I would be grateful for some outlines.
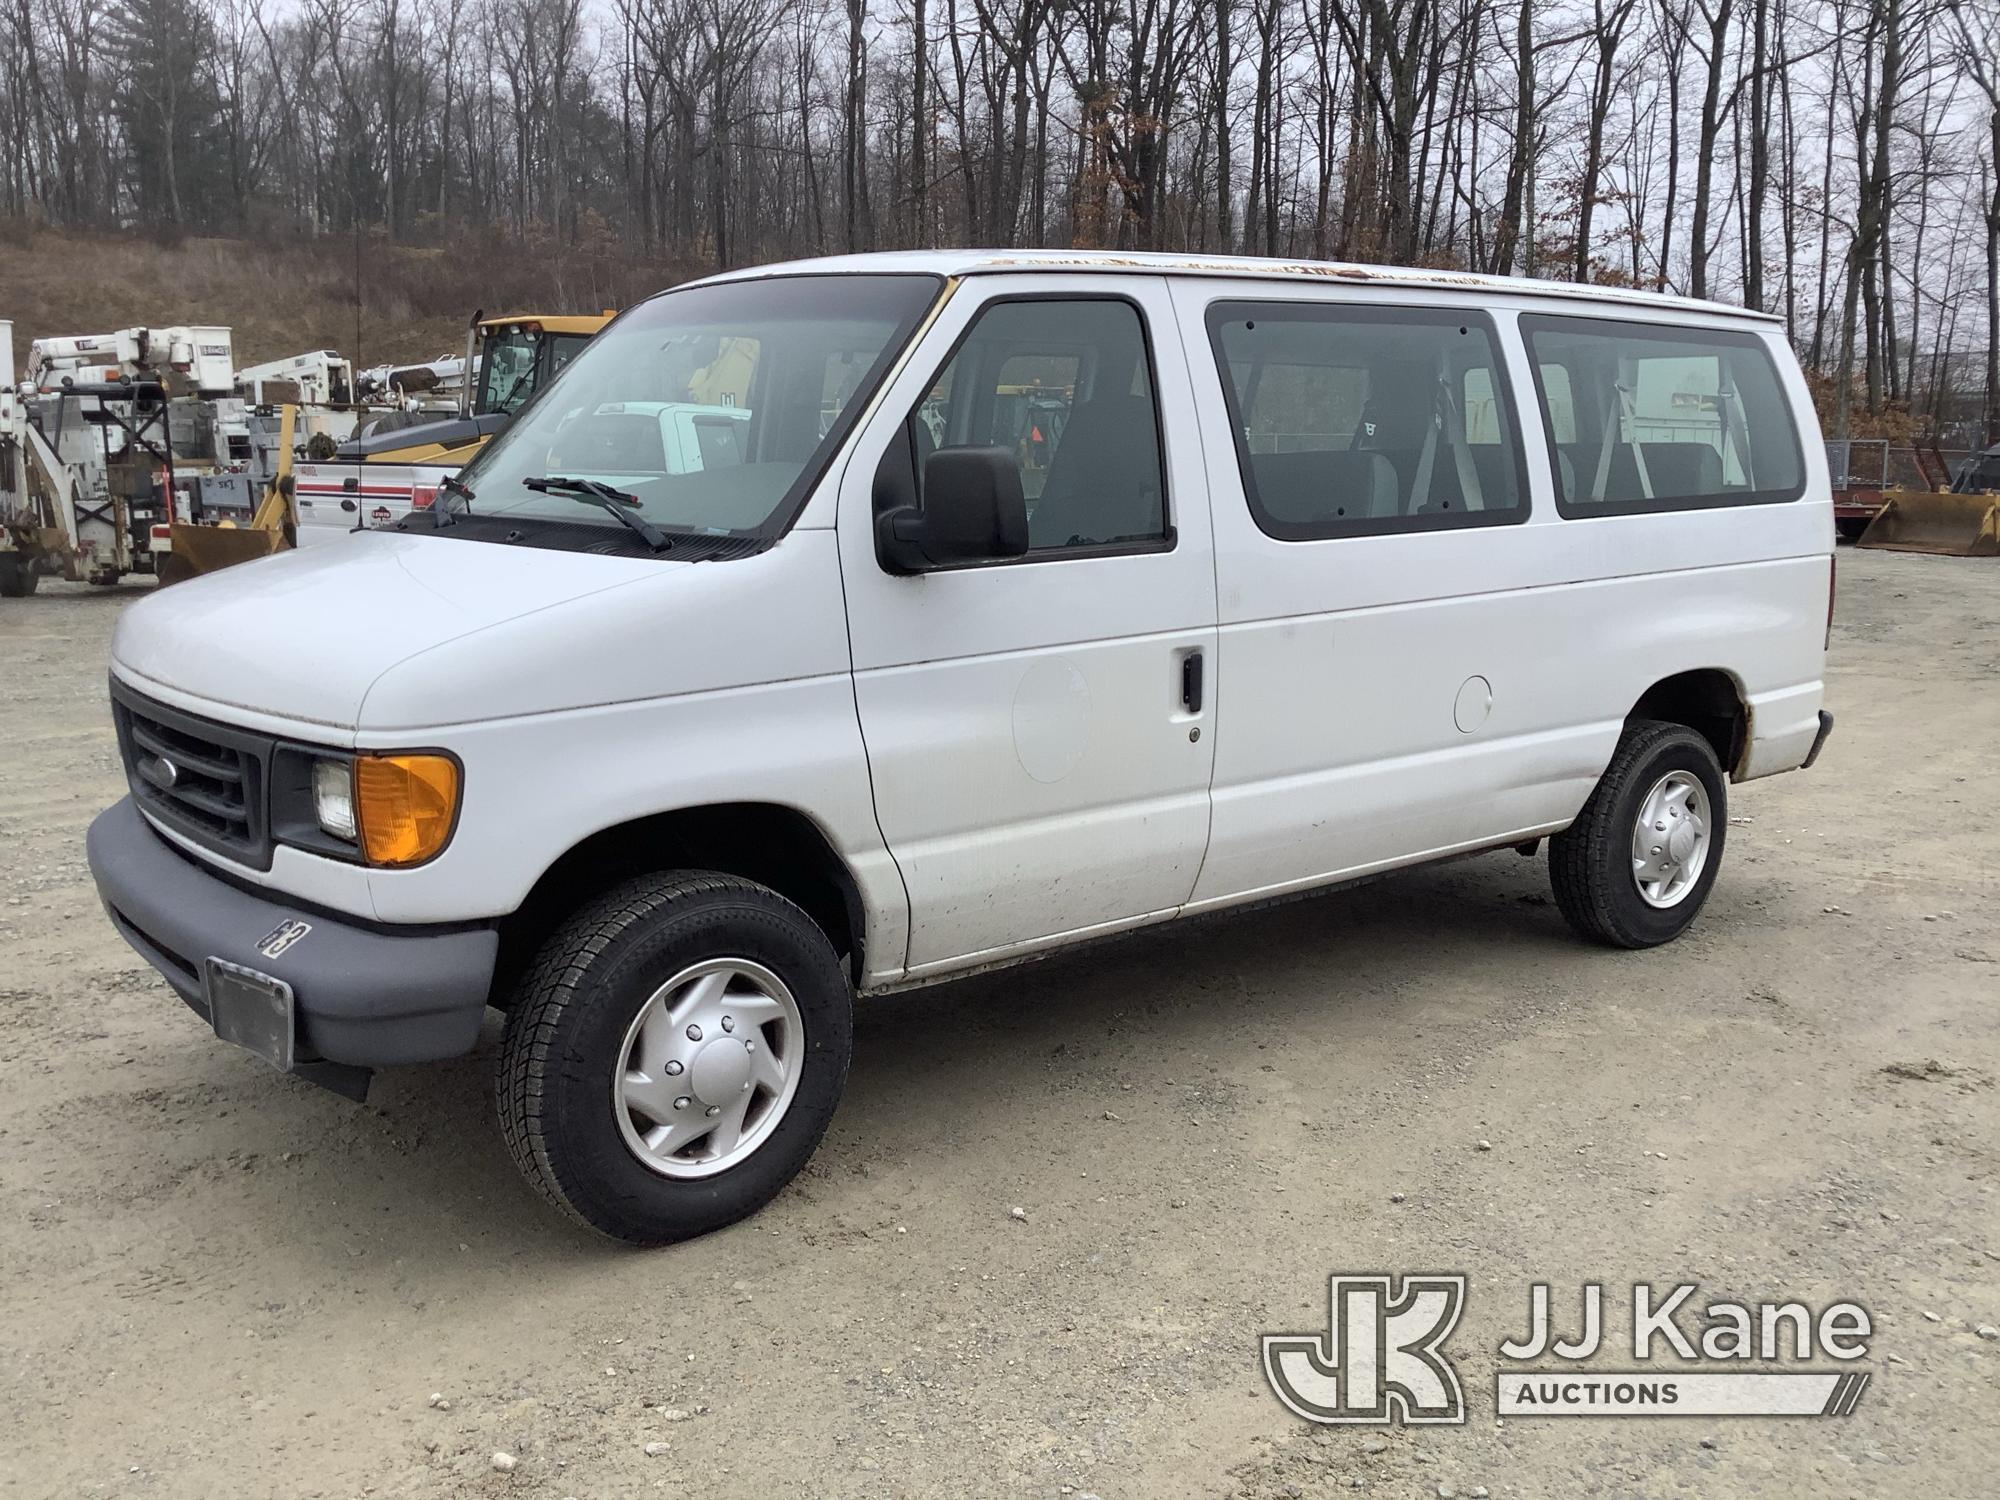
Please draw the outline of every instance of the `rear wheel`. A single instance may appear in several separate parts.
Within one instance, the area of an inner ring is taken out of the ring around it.
[[[502,1130],[518,1166],[534,1185],[572,1217],[614,1238],[645,1245],[668,1243],[722,1227],[762,1208],[803,1167],[823,1134],[844,1086],[852,1038],[852,996],[839,961],[824,933],[798,908],[767,888],[720,874],[649,876],[623,884],[576,915],[547,942],[517,993],[499,1060],[498,1106]]]
[[[0,597],[22,598],[31,595],[35,592],[39,582],[39,575],[28,560],[16,554],[0,555]]]
[[[1684,725],[1655,721],[1629,723],[1608,767],[1573,826],[1550,839],[1551,880],[1558,907],[1582,935],[1619,947],[1642,948],[1668,942],[1686,930],[1703,906],[1719,870],[1727,826],[1725,777],[1709,741]]]

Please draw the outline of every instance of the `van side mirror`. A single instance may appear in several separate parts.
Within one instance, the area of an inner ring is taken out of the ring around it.
[[[1023,556],[1029,548],[1027,506],[1014,457],[1007,448],[942,448],[930,454],[924,465],[922,506],[903,504],[883,512],[877,519],[878,552],[886,566],[899,573],[917,573],[951,565]]]

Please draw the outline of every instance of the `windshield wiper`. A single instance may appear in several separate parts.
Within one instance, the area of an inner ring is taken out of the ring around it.
[[[540,492],[561,494],[578,501],[595,505],[609,513],[641,537],[655,553],[672,549],[673,541],[668,535],[636,513],[640,500],[601,481],[560,476],[544,476],[522,479],[523,486]]]

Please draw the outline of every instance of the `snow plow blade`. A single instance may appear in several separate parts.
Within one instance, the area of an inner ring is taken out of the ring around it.
[[[1954,556],[1987,557],[2000,556],[2000,495],[1992,492],[1971,494],[1889,491],[1882,508],[1854,545],[1859,547]]]
[[[258,528],[196,524],[176,522],[171,527],[171,553],[160,558],[158,565],[158,582],[164,586],[276,553],[288,545],[282,532]]]

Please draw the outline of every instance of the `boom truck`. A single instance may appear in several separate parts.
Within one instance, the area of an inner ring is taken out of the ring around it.
[[[257,506],[247,478],[227,471],[249,449],[244,404],[235,394],[230,329],[212,326],[175,326],[39,339],[30,345],[24,383],[17,388],[6,368],[7,413],[0,421],[0,443],[8,451],[0,491],[0,592],[16,597],[32,592],[43,575],[108,585],[129,574],[154,574],[171,548],[174,520],[219,520],[240,510],[247,519]]]

